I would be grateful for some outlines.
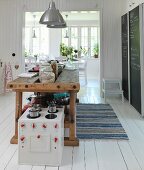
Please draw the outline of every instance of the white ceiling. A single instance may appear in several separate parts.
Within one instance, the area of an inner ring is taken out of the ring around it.
[[[73,11],[69,12],[62,12],[63,17],[66,19],[66,15],[68,15],[67,20],[99,20],[99,11],[82,11],[78,12],[76,11]]]

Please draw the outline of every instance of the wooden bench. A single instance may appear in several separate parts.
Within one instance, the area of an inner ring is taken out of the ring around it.
[[[39,80],[39,77],[25,78],[20,77],[8,83],[7,86],[8,89],[11,89],[16,92],[16,102],[15,121],[15,133],[11,140],[11,144],[17,144],[18,142],[18,121],[17,123],[18,118],[22,115],[22,100],[23,92],[32,92],[49,93],[53,93],[66,92],[70,94],[70,101],[69,110],[69,114],[67,119],[65,119],[64,126],[65,128],[69,128],[69,137],[65,138],[64,139],[64,145],[67,146],[77,146],[79,145],[79,141],[76,136],[76,98],[77,94],[80,89],[79,78],[79,74],[78,70],[65,70],[65,68],[54,83],[41,83],[37,80]]]

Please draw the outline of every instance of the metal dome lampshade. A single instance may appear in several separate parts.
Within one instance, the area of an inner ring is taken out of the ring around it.
[[[56,9],[55,4],[52,0],[49,4],[49,7],[44,13],[41,17],[39,23],[42,24],[48,25],[46,26],[49,28],[64,28],[66,27],[66,23],[63,18],[58,9]]]

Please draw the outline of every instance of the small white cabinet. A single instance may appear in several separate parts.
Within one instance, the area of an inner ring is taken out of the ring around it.
[[[102,82],[102,90],[105,102],[106,104],[106,97],[112,95],[121,95],[122,99],[122,103],[124,100],[122,86],[122,81],[119,79],[103,79]]]

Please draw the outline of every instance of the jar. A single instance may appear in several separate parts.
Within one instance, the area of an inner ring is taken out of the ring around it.
[[[40,73],[39,74],[40,78],[40,82],[43,83],[47,83],[56,81],[55,80],[55,75],[52,71],[51,65],[48,63],[44,64],[42,64],[40,68]]]
[[[52,70],[51,67],[52,66],[48,63],[42,63],[40,66],[40,72],[48,71]]]
[[[33,105],[36,101],[37,96],[33,94],[32,96],[31,94],[31,105]]]
[[[58,65],[57,61],[51,61],[51,66],[53,71],[55,75],[55,79],[57,79],[58,75]]]

